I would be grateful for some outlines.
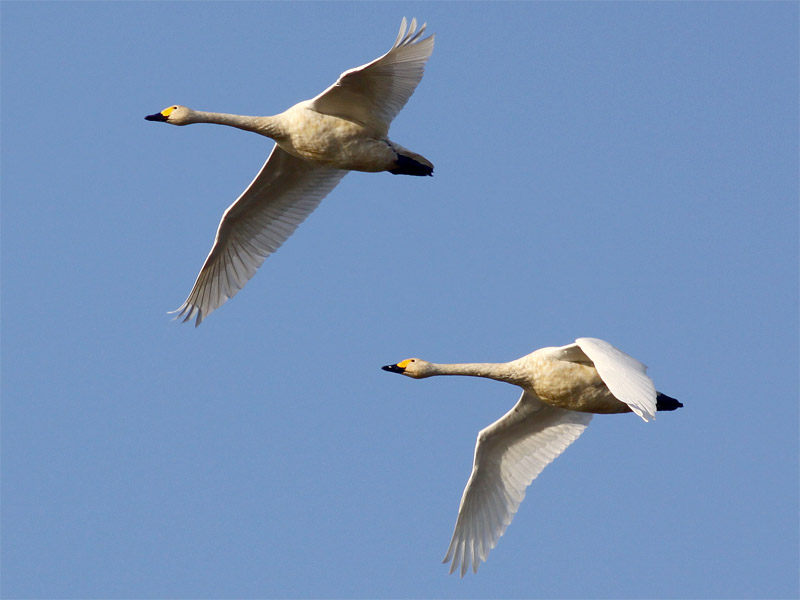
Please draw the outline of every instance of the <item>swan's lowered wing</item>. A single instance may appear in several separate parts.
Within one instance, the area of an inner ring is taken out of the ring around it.
[[[324,114],[336,116],[364,124],[386,136],[391,122],[407,102],[423,76],[424,66],[433,51],[434,35],[420,39],[425,29],[425,23],[416,32],[416,18],[412,20],[406,33],[406,19],[403,18],[396,42],[387,53],[367,64],[345,71],[334,84],[309,102],[310,108]]]
[[[647,366],[606,342],[595,338],[578,338],[575,343],[554,350],[554,356],[562,360],[594,365],[600,377],[614,396],[629,406],[633,412],[646,421],[654,419],[656,410],[656,389],[651,379],[646,374]]]
[[[283,244],[348,171],[328,168],[291,156],[276,145],[257,176],[242,194],[224,213],[218,228],[213,246],[186,301],[175,312],[184,322],[196,316],[196,327],[206,317],[242,289],[266,258]]]
[[[525,495],[526,488],[539,473],[581,435],[592,418],[591,414],[571,411],[543,404],[533,393],[525,391],[511,411],[479,433],[475,451],[473,470],[463,494],[452,540],[443,562],[452,561],[451,574],[459,567],[462,578],[471,564],[475,573],[480,562],[485,560],[511,521]]]

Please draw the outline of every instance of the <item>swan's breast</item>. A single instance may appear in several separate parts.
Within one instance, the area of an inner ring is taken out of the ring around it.
[[[593,366],[580,364],[561,360],[546,360],[538,361],[533,387],[536,394],[545,403],[574,411],[604,414],[630,412],[629,406],[614,397]]]
[[[396,158],[394,151],[383,139],[374,136],[371,131],[359,123],[314,111],[300,103],[279,115],[283,135],[274,139],[286,151],[298,157],[318,162],[328,166],[342,169],[366,171],[379,171],[386,170]]]

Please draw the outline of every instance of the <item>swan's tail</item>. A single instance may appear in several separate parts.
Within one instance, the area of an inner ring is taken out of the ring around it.
[[[388,171],[393,174],[398,174],[418,176],[432,176],[433,172],[433,164],[423,157],[397,145],[394,145],[394,149],[397,155],[394,168]]]
[[[672,411],[677,409],[683,407],[683,404],[679,401],[662,393],[658,392],[656,400],[656,405],[657,411]]]

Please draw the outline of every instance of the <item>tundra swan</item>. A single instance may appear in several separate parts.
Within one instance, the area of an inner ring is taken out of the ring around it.
[[[575,343],[560,347],[547,347],[507,363],[435,364],[413,357],[381,368],[417,379],[440,375],[460,375],[490,378],[519,386],[524,390],[516,405],[496,422],[479,432],[475,449],[473,469],[461,499],[454,534],[443,562],[451,562],[450,574],[459,566],[462,578],[471,564],[474,573],[503,534],[524,498],[526,488],[542,470],[580,436],[592,418],[592,413],[603,414],[633,412],[646,421],[654,419],[656,410],[671,411],[683,406],[679,401],[657,392],[652,381],[646,374],[647,366],[602,340],[591,338],[578,338]]]
[[[196,325],[244,287],[267,256],[277,250],[349,170],[423,176],[432,174],[433,166],[428,160],[388,139],[389,125],[409,99],[422,77],[425,64],[433,51],[434,35],[421,39],[426,24],[416,30],[416,18],[407,29],[404,17],[396,41],[387,53],[369,63],[343,72],[335,83],[313,99],[300,102],[279,115],[258,117],[196,111],[184,106],[173,105],[144,119],[179,125],[198,123],[216,123],[254,132],[271,138],[277,143],[257,176],[236,201],[224,212],[211,250],[186,301],[175,312],[186,321],[196,316]]]

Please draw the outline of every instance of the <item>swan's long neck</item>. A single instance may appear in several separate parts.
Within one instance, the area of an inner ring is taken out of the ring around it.
[[[273,138],[280,135],[280,131],[277,121],[274,117],[264,116],[250,116],[211,112],[201,111],[192,111],[192,123],[209,123],[225,125],[260,134]]]
[[[430,363],[429,376],[448,375],[471,376],[492,379],[518,385],[523,384],[523,379],[514,362],[508,363],[468,363],[442,364]]]

